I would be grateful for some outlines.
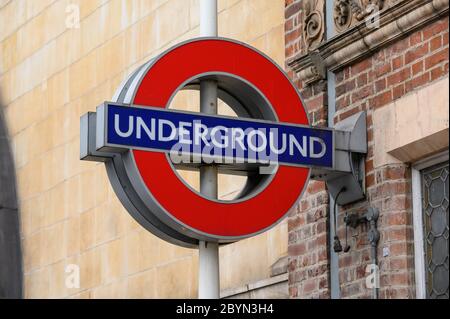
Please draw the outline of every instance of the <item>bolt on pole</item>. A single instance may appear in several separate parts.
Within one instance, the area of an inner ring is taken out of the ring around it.
[[[218,299],[220,296],[219,256],[219,247],[218,243],[201,241],[199,243],[199,288],[198,295],[200,299]],[[202,37],[217,37],[218,33],[217,20],[217,0],[200,0],[200,32]],[[207,114],[217,114],[217,82],[213,80],[202,80],[200,83],[200,112]],[[218,173],[217,166],[213,165],[205,165],[200,168],[200,192],[206,196],[216,199],[218,198]]]

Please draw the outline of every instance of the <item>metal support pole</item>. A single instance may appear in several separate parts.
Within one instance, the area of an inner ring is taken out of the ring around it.
[[[219,255],[219,247],[218,243],[199,241],[199,299],[218,299],[220,295]],[[217,37],[217,0],[200,0],[200,28],[201,36]],[[213,80],[204,80],[200,82],[200,112],[207,114],[217,114],[217,82]],[[218,198],[218,180],[217,167],[214,165],[208,165],[200,167],[200,192],[209,197],[214,198]]]
[[[200,0],[200,35],[204,37],[218,37],[217,9],[217,0]]]

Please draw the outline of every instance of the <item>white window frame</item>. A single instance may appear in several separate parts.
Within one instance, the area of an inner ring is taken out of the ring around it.
[[[412,165],[412,187],[413,221],[414,231],[415,271],[416,293],[416,298],[421,299],[426,299],[426,273],[423,231],[422,191],[421,180],[421,171],[429,167],[445,162],[449,161],[449,150],[417,162]]]

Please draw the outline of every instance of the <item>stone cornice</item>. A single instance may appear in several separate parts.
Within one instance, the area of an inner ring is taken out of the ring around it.
[[[307,84],[324,78],[325,69],[336,71],[366,56],[371,54],[376,50],[393,42],[400,37],[417,29],[431,22],[440,17],[448,14],[449,10],[449,0],[405,0],[399,2],[384,10],[380,11],[379,15],[378,26],[374,27],[363,21],[359,24],[335,36],[317,47],[314,51],[294,57],[287,61],[288,66],[292,68],[298,75],[300,79],[306,82]]]

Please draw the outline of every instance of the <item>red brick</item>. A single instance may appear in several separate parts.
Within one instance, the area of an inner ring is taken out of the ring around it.
[[[404,166],[396,166],[392,167],[389,167],[385,168],[383,172],[383,176],[384,180],[393,180],[409,178],[411,176],[410,171],[410,169]]]
[[[339,115],[339,120],[341,121],[359,112],[360,110],[357,108],[353,108],[349,110],[344,112]]]
[[[288,269],[292,271],[296,269],[297,265],[297,259],[295,258],[289,258],[288,265]]]
[[[321,277],[319,280],[319,289],[322,289],[329,288],[329,282],[327,277]]]
[[[295,50],[294,45],[290,45],[285,48],[285,53],[286,59],[290,57],[293,57],[294,55]]]
[[[391,102],[392,102],[392,92],[390,91],[386,91],[388,92],[382,93],[374,97],[370,100],[371,106],[374,106],[372,107],[377,108],[385,105]]]
[[[407,219],[408,221],[407,213],[405,212],[397,212],[393,213],[390,213],[385,215],[384,218],[384,224],[390,226],[395,226],[406,225]]]
[[[297,28],[287,33],[285,33],[285,42],[288,43],[289,43],[299,38],[301,34],[301,33],[300,29]]]
[[[289,296],[293,298],[299,297],[298,296],[298,288],[296,287],[289,287]]]
[[[315,233],[314,228],[312,224],[306,224],[299,232],[299,239],[308,239],[315,235]]]
[[[290,256],[297,256],[302,255],[306,252],[306,248],[305,243],[296,243],[298,244],[289,245],[288,249],[289,255]]]
[[[423,74],[418,76],[409,81],[406,82],[405,87],[405,91],[408,92],[409,92],[416,88],[424,85],[428,83],[430,78],[430,74],[429,73],[425,73]]]
[[[336,86],[335,91],[336,97],[340,97],[342,95],[346,93],[346,83]]]
[[[406,242],[402,241],[398,242],[396,242],[389,245],[390,255],[391,256],[393,257],[398,256],[404,256],[408,254],[408,246]]]
[[[406,273],[395,273],[391,274],[390,279],[390,284],[393,285],[408,285],[409,283],[409,274],[405,272]]]
[[[366,73],[364,73],[359,76],[358,75],[356,82],[357,80],[357,85],[358,87],[362,87],[367,84],[368,80],[368,74]]]
[[[306,278],[306,272],[304,270],[300,270],[293,273],[294,274],[294,278],[289,281],[293,282],[301,282],[305,280]],[[300,263],[299,264],[300,266]]]
[[[324,106],[326,102],[325,98],[327,97],[323,95],[320,96],[317,96],[307,101],[306,102],[306,107],[308,111],[311,111],[316,110],[323,107]]]
[[[409,240],[413,238],[412,233],[412,232],[408,226],[397,229],[388,229],[385,234],[386,238],[390,241],[396,241]],[[406,219],[408,219],[407,216]]]
[[[294,30],[293,29],[294,24],[293,22],[293,18],[291,18],[285,21],[285,32],[288,31]]]
[[[307,249],[308,251],[312,251],[312,250],[316,249],[317,245],[317,243],[316,239],[312,239],[314,240],[309,240],[307,243]]]
[[[356,267],[355,272],[355,278],[358,279],[365,278],[367,274],[366,273],[366,265],[360,265]]]
[[[441,77],[446,74],[443,67],[439,66],[430,71],[431,79],[431,81],[433,81]]]
[[[386,59],[385,52],[384,50],[380,50],[376,52],[375,52],[373,56],[373,60],[377,62],[384,62]]]
[[[428,43],[424,43],[426,44],[423,44],[406,52],[405,57],[405,64],[408,64],[418,59],[422,58],[429,52],[428,47]]]
[[[417,296],[413,293],[413,289],[409,287],[407,288],[396,288],[395,286],[391,286],[389,291],[386,292],[389,294],[386,298],[393,299],[415,299],[416,297]]]
[[[438,52],[427,58],[426,57],[425,64],[425,68],[428,69],[429,69],[438,64],[444,61],[448,61],[449,57],[448,56],[448,48],[447,48]]]
[[[370,59],[365,59],[351,66],[351,75],[354,76],[355,76],[363,71],[364,71],[372,67],[372,60]]]
[[[336,97],[339,97],[355,89],[356,85],[356,81],[354,80],[350,80],[345,82],[344,82],[336,87]]]
[[[368,76],[368,82],[374,82],[377,78],[375,71],[374,72],[373,67],[370,71],[369,69]]]
[[[424,63],[423,61],[420,61],[412,65],[412,74],[413,76],[418,74],[419,73],[423,71],[423,67]]]
[[[327,225],[326,221],[322,220],[316,223],[316,233],[319,234],[323,232],[326,232],[327,230]]]
[[[287,19],[300,11],[301,7],[301,1],[290,4],[286,7],[285,12],[285,18]]]
[[[385,182],[382,186],[384,194],[390,196],[396,195],[409,194],[410,192],[410,188],[411,186],[409,181],[387,181],[389,182]],[[381,184],[381,178],[378,176],[380,172],[376,172],[377,178],[377,182]]]
[[[383,63],[385,64],[378,65],[376,66],[374,72],[375,70],[375,75],[378,77],[385,75],[391,72],[392,68],[390,63]]]
[[[439,35],[430,40],[430,51],[434,51],[438,49],[442,46],[442,37],[443,36]]]
[[[373,123],[372,116],[373,115],[369,113],[368,115],[367,113],[366,120],[366,124],[368,128],[372,127]]]
[[[339,110],[348,106],[349,106],[350,102],[350,100],[349,96],[344,96],[336,100],[336,109]]]
[[[326,248],[324,249],[319,250],[318,257],[318,262],[320,262],[328,260],[328,251]]]
[[[352,256],[350,255],[344,255],[343,257],[339,258],[339,265],[341,268],[345,268],[348,267],[352,265]]]
[[[288,220],[288,231],[291,231],[298,228],[301,224],[301,222],[299,216],[294,216],[296,217],[290,218]]]
[[[403,96],[405,93],[405,85],[403,84],[401,84],[393,88],[393,98],[394,100],[399,98]]]
[[[399,56],[399,57],[393,59],[392,62],[392,69],[395,70],[401,68],[403,65],[403,56]]]
[[[301,202],[300,208],[303,212],[304,211],[310,208],[309,201],[307,199],[303,199]]]
[[[392,54],[403,54],[403,53],[409,46],[409,39],[407,38],[403,39],[401,39],[396,42],[392,45],[391,44],[390,50]]]
[[[407,267],[407,262],[405,258],[392,258],[394,259],[390,259],[389,263],[391,271],[392,270],[399,270],[406,269]]]
[[[375,82],[375,93],[378,93],[385,90],[386,88],[386,79],[384,78],[382,79],[381,79]]]
[[[303,293],[307,294],[312,292],[316,290],[318,285],[317,280],[313,279],[309,280],[307,280],[303,285]]]
[[[354,103],[360,101],[364,99],[373,94],[373,86],[371,85],[369,85],[365,87],[356,91],[356,92],[352,94],[352,99],[351,97],[352,103]]]
[[[317,240],[317,244],[323,246],[327,245],[328,239],[327,234],[323,233],[323,234],[318,235],[317,239],[315,240]]]
[[[309,183],[308,186],[307,190],[308,194],[315,194],[320,192],[326,189],[325,187],[325,183],[323,182],[317,181],[313,181]]]
[[[365,167],[366,173],[371,172],[372,172],[374,168],[373,164],[373,160],[372,159],[370,160],[366,160],[365,165]]]
[[[344,80],[348,80],[350,77],[350,67],[348,67],[344,69]]]
[[[434,23],[426,27],[423,31],[423,40],[426,40],[438,34],[443,31],[448,30],[448,16],[446,19],[437,21]]]
[[[410,36],[410,46],[414,46],[422,42],[422,32],[420,31],[418,31],[414,33]]]
[[[383,204],[384,205],[383,209],[388,210],[394,211],[405,210],[409,209],[411,206],[411,202],[410,204],[411,199],[407,196],[399,196],[401,195],[395,196],[390,196],[388,195],[389,193],[387,191],[386,193],[389,197],[385,198]],[[405,218],[407,218],[406,215]]]

